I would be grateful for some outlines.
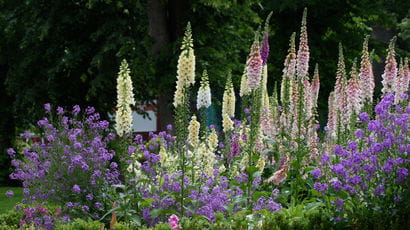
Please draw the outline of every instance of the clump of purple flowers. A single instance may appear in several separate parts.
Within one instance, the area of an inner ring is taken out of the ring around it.
[[[401,201],[400,197],[403,197],[404,193],[408,192],[408,170],[410,161],[409,157],[410,151],[410,132],[409,128],[410,120],[410,106],[407,106],[407,102],[402,104],[408,107],[404,109],[399,105],[394,105],[394,95],[388,93],[375,108],[376,119],[370,119],[369,115],[365,112],[361,113],[359,117],[362,127],[354,132],[353,140],[350,141],[346,147],[338,145],[334,147],[335,160],[331,163],[328,161],[322,163],[325,177],[321,177],[320,169],[316,169],[312,171],[313,177],[318,181],[314,183],[314,188],[319,192],[325,194],[329,192],[335,194],[346,193],[350,195],[352,201],[367,206],[364,208],[378,210],[388,213],[393,208]],[[337,210],[342,210],[343,199],[338,198],[335,202]]]
[[[36,204],[35,206],[22,209],[19,210],[23,212],[23,217],[20,221],[20,229],[24,229],[28,228],[33,225],[36,229],[45,229],[49,230],[54,229],[54,225],[55,225],[57,221],[62,221],[68,217],[64,216],[61,216],[61,211],[62,210],[58,209],[54,213],[48,209],[44,207],[39,204]]]
[[[47,139],[46,143],[34,143],[30,148],[24,149],[24,160],[19,160],[12,154],[12,164],[15,169],[9,178],[23,181],[24,193],[23,203],[29,203],[40,200],[53,202],[60,205],[64,210],[77,215],[89,215],[94,218],[98,217],[104,207],[101,202],[102,188],[119,183],[119,173],[116,162],[111,162],[116,152],[107,148],[107,142],[114,138],[114,134],[108,134],[108,122],[100,119],[100,115],[91,107],[86,108],[84,116],[80,115],[81,108],[76,104],[71,113],[65,113],[60,106],[57,110],[57,114],[53,114],[51,107],[48,103],[45,107],[47,116],[37,122],[38,126],[42,129],[42,135]],[[57,118],[55,122],[52,117]]]

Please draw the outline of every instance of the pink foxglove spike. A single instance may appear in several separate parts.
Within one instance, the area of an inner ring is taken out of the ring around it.
[[[317,108],[318,95],[319,95],[320,84],[319,71],[318,64],[316,64],[315,68],[314,75],[311,87],[312,91],[312,104],[313,108]]]
[[[362,94],[361,98],[364,104],[365,103],[372,103],[373,101],[373,95],[375,86],[375,82],[373,73],[372,69],[372,65],[370,61],[370,56],[368,50],[368,44],[369,36],[366,36],[366,37],[363,44],[363,49],[361,59],[359,78],[361,92]]]
[[[398,74],[395,82],[393,83],[395,84],[393,88],[394,88],[395,92],[395,103],[399,103],[401,100],[401,96],[404,92],[405,94],[405,79],[403,59],[400,59],[399,67],[398,70]]]
[[[292,90],[290,88],[291,84],[289,83],[293,81],[296,70],[296,58],[295,37],[296,33],[293,33],[290,39],[288,54],[285,59],[283,72],[280,92],[281,104],[283,106],[287,106],[289,102],[291,95]]]
[[[404,92],[408,93],[409,90],[410,76],[409,62],[407,56],[404,60],[403,68],[404,70],[403,74],[404,78],[403,85],[404,83]]]
[[[342,99],[344,88],[344,83],[346,78],[345,63],[344,64],[343,48],[342,46],[339,42],[339,58],[337,66],[336,78],[334,94],[335,101],[336,105],[340,105],[342,103]]]
[[[334,91],[329,94],[328,103],[328,107],[329,111],[328,113],[327,130],[328,136],[332,138],[336,136],[336,131],[337,117],[337,113],[335,105]]]
[[[260,53],[260,48],[257,40],[256,39],[251,48],[251,50],[248,61],[247,62],[247,67],[248,85],[249,89],[253,90],[259,88],[261,82],[262,66],[262,61],[263,63]]]
[[[382,88],[382,93],[385,94],[389,93],[393,93],[395,92],[394,88],[398,70],[397,69],[397,63],[395,57],[395,45],[396,37],[393,37],[390,42],[388,50],[388,54],[385,63],[385,69],[383,74],[382,77],[383,78],[382,83],[383,87]]]
[[[299,47],[297,55],[297,76],[300,78],[306,78],[308,74],[309,62],[309,54],[308,39],[306,23],[307,12],[307,8],[305,8],[304,11],[302,21],[300,38]]]
[[[356,67],[356,59],[353,64],[352,69],[350,75],[351,76],[348,82],[347,87],[347,100],[349,109],[349,113],[350,117],[353,114],[359,115],[360,112],[362,108],[361,95],[361,90],[360,88],[358,75]]]

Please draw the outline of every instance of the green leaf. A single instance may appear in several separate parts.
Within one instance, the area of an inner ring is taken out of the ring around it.
[[[154,200],[153,198],[148,198],[150,199],[145,199],[141,202],[140,206],[143,207],[147,207],[151,205]]]
[[[252,174],[256,172],[259,171],[259,168],[255,166],[250,166],[246,168],[245,171],[246,171],[248,175],[254,175]]]
[[[152,219],[156,218],[157,217],[162,214],[163,209],[161,208],[155,208],[157,209],[152,209],[150,213]]]

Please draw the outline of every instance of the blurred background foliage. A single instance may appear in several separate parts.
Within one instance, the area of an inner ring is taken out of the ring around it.
[[[320,66],[321,87],[319,103],[320,123],[324,124],[326,117],[327,98],[334,85],[339,41],[343,43],[348,69],[355,57],[360,58],[363,39],[366,34],[371,34],[370,46],[376,78],[380,80],[386,54],[387,43],[394,35],[398,35],[397,48],[398,57],[410,56],[410,1],[394,0],[366,0],[348,1],[326,0],[236,0],[232,1],[218,0],[11,0],[0,0],[0,178],[0,184],[9,183],[8,176],[10,164],[6,149],[13,145],[17,134],[34,124],[43,114],[43,104],[49,102],[55,105],[65,105],[69,109],[76,104],[83,106],[92,105],[104,116],[114,111],[116,100],[116,78],[120,62],[125,57],[130,64],[136,99],[139,104],[157,103],[162,129],[172,120],[172,101],[176,77],[176,67],[183,31],[188,21],[192,23],[196,60],[197,80],[204,69],[208,70],[215,104],[219,103],[227,74],[231,70],[235,86],[239,88],[240,79],[255,31],[272,10],[273,14],[270,21],[269,92],[273,92],[274,82],[279,82],[291,32],[299,33],[303,7],[308,7],[308,32],[310,51],[310,75],[316,62]]]

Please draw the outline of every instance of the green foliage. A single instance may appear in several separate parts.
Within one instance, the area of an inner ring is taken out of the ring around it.
[[[23,217],[23,213],[15,210],[12,210],[8,212],[0,215],[0,230],[18,229],[18,228],[20,221]]]
[[[90,219],[86,220],[78,218],[76,220],[75,218],[72,222],[65,224],[60,225],[55,228],[57,230],[96,230],[102,228],[100,227],[104,227],[104,224],[98,221],[93,221]]]
[[[14,205],[21,201],[23,198],[22,188],[20,187],[0,187],[0,214],[5,213],[14,208]],[[9,190],[13,191],[14,195],[13,197],[6,197],[5,193],[7,191]]]

